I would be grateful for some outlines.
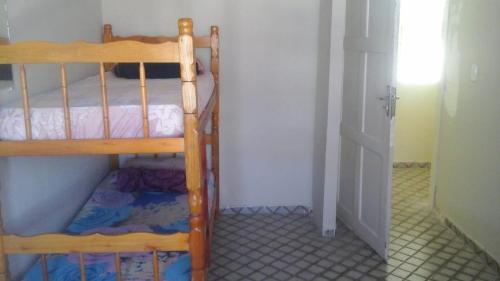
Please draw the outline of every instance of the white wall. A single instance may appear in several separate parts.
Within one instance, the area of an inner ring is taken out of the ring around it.
[[[65,226],[87,198],[92,190],[108,171],[108,164],[107,157],[62,157],[40,158],[21,158],[0,158],[0,193],[2,201],[2,213],[6,232],[29,235],[28,234],[59,231]],[[99,0],[47,0],[43,1],[31,0],[20,1],[16,0],[7,0],[11,37],[13,41],[32,39],[63,41],[82,40],[99,41],[101,24],[101,5]],[[40,67],[36,72],[28,72],[30,83],[30,91],[35,92],[50,88],[55,88],[60,84],[57,69]],[[11,272],[15,280],[31,261],[28,257],[15,256],[9,258]],[[71,80],[79,79],[95,72],[93,67],[73,67],[69,73]]]
[[[113,24],[115,34],[177,34],[176,20],[180,17],[193,17],[196,34],[208,34],[210,25],[217,24],[221,29],[221,170],[222,206],[301,205],[311,207],[314,128],[314,117],[317,51],[318,47],[318,26],[319,0],[308,1],[298,0],[221,0],[207,1],[149,0],[145,1],[125,0],[104,0],[103,5],[103,21]]]
[[[38,233],[47,233],[61,231],[80,208],[98,182],[104,177],[108,170],[107,160],[100,157],[58,157],[48,158],[10,158],[0,159],[0,196],[2,200],[2,215],[6,232],[24,235],[30,235]],[[17,280],[24,271],[32,263],[32,258],[28,256],[9,256],[9,263],[10,272],[13,280]]]
[[[7,38],[8,36],[7,16],[6,4],[6,0],[0,0],[0,37],[2,37]]]
[[[61,42],[69,42],[77,40],[84,40],[92,42],[101,42],[102,17],[100,0],[87,0],[83,1],[73,0],[46,0],[42,1],[32,0],[7,0],[8,19],[10,28],[10,41],[15,42],[27,40],[39,40]],[[28,85],[31,94],[40,92],[56,88],[60,85],[60,75],[58,66],[54,65],[29,65],[27,67]],[[67,69],[69,82],[75,81],[91,75],[97,73],[98,65],[77,65],[70,64]],[[17,70],[13,72],[17,77]]]
[[[400,99],[397,104],[395,122],[395,140],[396,142],[394,154],[394,162],[411,162],[430,163],[432,159],[436,134],[438,99],[441,93],[441,84],[433,84],[431,85],[398,85],[398,95]]]
[[[500,106],[500,82],[499,78],[500,68],[500,33],[497,29],[500,25],[500,2],[496,0],[452,0],[449,22],[449,46],[447,68],[447,82],[441,114],[437,185],[437,207],[442,214],[447,217],[495,258],[500,261]],[[471,80],[470,71],[473,64],[478,66],[478,75],[476,83]]]

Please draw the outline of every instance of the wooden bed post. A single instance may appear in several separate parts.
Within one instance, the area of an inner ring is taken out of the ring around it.
[[[103,29],[102,38],[102,42],[105,43],[109,43],[113,41],[113,37],[112,25],[110,24],[104,24]],[[113,66],[113,63],[117,63],[115,62],[107,62],[109,63],[104,63],[104,65],[105,71],[109,71],[112,70]]]
[[[219,101],[220,97],[219,96],[219,30],[218,26],[211,26],[211,71],[215,81],[215,104],[214,109],[212,115],[212,133],[211,131],[212,139],[211,149],[212,165],[213,171],[215,179],[215,200],[216,215],[220,214],[219,213],[220,192],[219,163],[219,107],[220,109]]]
[[[1,207],[1,202],[0,204],[0,281],[8,281],[9,279],[8,262],[7,255],[5,254],[4,247],[3,237],[5,234],[3,226],[3,221]],[[8,45],[9,43],[8,39],[6,38],[0,37],[0,46],[3,45]],[[28,138],[28,133],[27,136]]]
[[[186,178],[188,191],[188,200],[190,211],[190,248],[192,263],[192,281],[207,281],[206,245],[206,231],[207,223],[205,217],[202,187],[204,183],[201,153],[202,137],[199,128],[197,95],[196,90],[196,69],[193,36],[193,24],[191,19],[185,18],[178,20],[179,34],[178,39],[181,71],[182,91],[184,114],[184,130],[186,173]]]
[[[1,210],[0,211],[0,281],[8,281],[9,279],[8,265],[7,260],[7,256],[4,251],[3,239],[3,235],[5,235],[3,227],[3,223]],[[1,204],[0,203],[0,207],[1,209]]]
[[[103,30],[102,39],[103,43],[107,43],[112,42],[113,35],[112,26],[111,24],[106,24],[103,26]]]

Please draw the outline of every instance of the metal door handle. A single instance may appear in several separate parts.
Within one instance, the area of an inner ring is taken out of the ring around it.
[[[388,117],[392,118],[391,119],[395,117],[396,109],[396,102],[399,98],[397,95],[397,88],[392,86],[388,86],[388,93],[389,91],[388,100],[388,108],[389,106],[388,113]]]
[[[377,99],[381,101],[385,101],[385,106],[384,104],[383,108],[386,112],[387,117],[391,118],[391,119],[395,116],[396,106],[396,102],[399,98],[399,96],[397,96],[397,88],[389,85],[387,87],[388,95],[384,97],[377,97]]]

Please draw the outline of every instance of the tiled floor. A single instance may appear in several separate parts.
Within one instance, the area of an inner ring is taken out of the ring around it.
[[[430,210],[428,202],[429,169],[423,168],[406,168],[394,170],[393,211],[391,234],[390,257],[386,264],[371,249],[340,222],[338,226],[336,238],[327,238],[321,237],[308,217],[303,215],[267,215],[263,214],[245,215],[222,215],[217,222],[211,260],[210,281],[237,280],[378,280],[500,280],[481,258],[475,255],[470,247],[439,223]]]

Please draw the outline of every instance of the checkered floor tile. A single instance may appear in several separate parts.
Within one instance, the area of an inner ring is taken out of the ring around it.
[[[308,216],[296,214],[252,214],[222,215],[216,224],[209,275],[211,281],[262,280],[270,281],[279,280],[458,280],[500,280],[493,270],[460,239],[433,217],[428,201],[429,168],[395,168],[394,172],[393,207],[391,234],[390,256],[387,262],[383,261],[363,242],[339,221],[336,238],[326,238],[320,236]]]

